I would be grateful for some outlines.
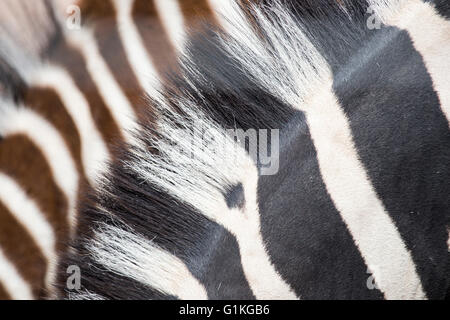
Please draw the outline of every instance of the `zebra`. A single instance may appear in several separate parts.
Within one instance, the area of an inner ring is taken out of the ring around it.
[[[177,56],[182,54],[189,31],[198,28],[204,23],[220,27],[222,2],[208,0],[124,0],[52,0],[26,1],[6,0],[1,2],[0,25],[0,274],[0,299],[27,299],[54,297],[53,285],[60,252],[65,252],[70,237],[76,233],[76,204],[82,202],[84,190],[97,185],[97,176],[102,172],[104,164],[116,158],[115,145],[131,139],[129,132],[139,118],[139,112],[145,104],[145,92],[158,87],[166,72],[175,67]]]
[[[449,49],[449,5],[442,1],[369,0],[365,1],[308,1],[290,2],[268,1],[252,7],[248,14],[235,7],[225,32],[214,32],[191,39],[180,67],[180,75],[167,82],[163,91],[149,96],[149,105],[159,110],[155,126],[146,122],[134,132],[134,139],[118,161],[107,169],[99,187],[90,194],[92,198],[80,211],[80,233],[61,265],[59,283],[62,297],[74,299],[444,299],[448,291],[449,260],[448,251],[449,199],[447,195],[450,153],[448,53]],[[227,132],[229,128],[279,130],[278,173],[263,175],[264,163],[250,156],[250,147]],[[82,286],[75,290],[67,290],[67,268],[71,266],[79,266]],[[202,144],[193,144],[189,131],[213,137]],[[368,22],[368,13],[372,13],[380,26]]]
[[[176,74],[164,78],[156,91],[152,84],[145,88],[150,114],[144,112],[124,130],[125,140],[110,165],[105,165],[78,203],[77,228],[73,241],[56,268],[57,297],[73,299],[367,299],[439,299],[447,296],[449,271],[448,250],[449,203],[448,195],[449,123],[450,108],[446,54],[449,50],[450,8],[446,1],[396,0],[338,1],[260,1],[249,10],[232,4],[221,30],[208,31],[189,40]],[[228,134],[230,129],[279,131],[279,141],[269,147],[279,146],[276,173],[264,175],[265,163],[250,156],[251,146]],[[81,288],[68,289],[67,272],[72,265],[80,268]],[[211,134],[206,144],[192,144],[191,131]]]

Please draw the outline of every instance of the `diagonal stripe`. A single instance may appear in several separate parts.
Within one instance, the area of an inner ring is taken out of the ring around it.
[[[306,113],[312,139],[316,148],[320,171],[330,197],[339,211],[374,278],[380,289],[387,299],[421,299],[426,298],[412,258],[403,241],[395,225],[375,192],[359,159],[353,140],[348,121],[331,88],[332,81],[329,80],[328,87],[324,87],[314,94],[313,98],[297,108]]]
[[[218,221],[234,234],[238,243],[240,251],[243,270],[250,286],[257,299],[287,299],[292,300],[299,299],[290,286],[280,275],[272,263],[269,255],[265,246],[261,231],[260,215],[257,200],[258,177],[256,166],[252,169],[248,168],[246,171],[247,174],[243,182],[245,198],[246,203],[244,209],[230,209],[228,213],[225,207]]]
[[[114,3],[118,17],[119,31],[121,39],[124,43],[124,47],[129,60],[134,72],[143,88],[152,95],[156,94],[161,85],[158,78],[158,73],[147,52],[132,17],[132,10],[133,0],[116,0]]]
[[[70,153],[74,160],[81,180],[87,178],[81,157],[81,142],[79,133],[75,124],[60,98],[60,96],[56,91],[49,87],[44,85],[45,86],[29,86],[25,93],[24,97],[23,104],[40,115],[53,125],[55,129],[59,131],[69,149]]]
[[[82,160],[90,183],[93,187],[97,184],[96,179],[102,167],[110,158],[108,150],[93,120],[92,113],[86,100],[69,75],[65,70],[58,67],[47,66],[40,71],[30,83],[40,86],[49,86],[53,88],[58,92],[67,111],[73,120],[78,130],[81,140],[81,146]]]
[[[59,239],[66,239],[68,231],[67,210],[68,207],[67,200],[63,192],[55,182],[51,168],[47,160],[41,150],[24,134],[18,134],[6,137],[0,141],[0,170],[12,178],[24,190],[26,190],[28,196],[33,199],[45,215],[47,220],[51,224]],[[58,249],[62,249],[64,241],[58,241]],[[21,158],[21,162],[16,160]]]
[[[57,130],[44,119],[34,112],[24,107],[15,106],[4,103],[0,108],[2,115],[0,123],[0,133],[5,136],[21,133],[26,134],[41,150],[44,154],[51,168],[56,183],[64,193],[68,201],[68,222],[73,231],[75,224],[75,204],[79,178],[77,173],[76,166],[63,139]]]
[[[135,127],[136,115],[133,108],[121,89],[99,51],[97,44],[93,35],[86,31],[82,31],[70,37],[70,41],[82,52],[86,60],[89,73],[99,89],[100,93],[112,115],[114,120],[119,126],[123,135],[128,142],[133,140],[129,131]]]
[[[92,17],[90,26],[94,40],[101,56],[118,85],[134,110],[138,112],[139,108],[142,104],[142,98],[145,94],[143,89],[140,85],[133,71],[126,54],[123,42],[121,40],[118,22],[118,13],[114,6],[113,1],[109,0],[92,0],[83,2],[85,14]]]
[[[15,181],[3,173],[0,173],[0,198],[2,202],[17,220],[28,232],[44,255],[47,260],[48,268],[45,281],[48,289],[51,289],[53,280],[55,279],[56,263],[56,239],[55,234],[51,226],[37,206],[25,193]]]
[[[2,249],[0,247],[0,281],[3,285],[6,291],[8,292],[12,299],[19,300],[31,300],[34,298],[30,287],[24,280],[17,271],[13,264],[9,261],[3,253]]]

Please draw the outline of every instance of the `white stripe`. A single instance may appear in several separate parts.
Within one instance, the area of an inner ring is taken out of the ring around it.
[[[56,239],[52,227],[46,219],[44,214],[40,211],[38,207],[32,199],[28,198],[26,194],[16,182],[5,174],[0,173],[0,200],[13,215],[16,219],[28,232],[47,260],[48,268],[46,275],[46,281],[47,287],[50,291],[56,274]]]
[[[370,0],[377,13],[385,24],[395,26],[401,29],[407,30],[413,42],[416,49],[422,56],[428,71],[433,81],[434,88],[436,91],[440,100],[442,110],[450,125],[450,35],[450,22],[439,15],[432,5],[419,0],[399,0],[395,1],[377,0]]]
[[[261,232],[260,221],[260,216],[257,199],[258,172],[255,166],[251,163],[251,168],[247,168],[240,181],[242,183],[244,191],[245,205],[243,209],[229,209],[225,207],[218,221],[234,234],[239,245],[242,266],[249,284],[256,298],[266,300],[280,299],[289,300],[299,299],[290,286],[283,279],[277,271],[271,261],[265,246]]]
[[[65,195],[68,201],[68,222],[73,231],[75,224],[75,204],[79,179],[75,164],[69,152],[68,147],[58,131],[46,120],[31,110],[24,107],[12,105],[4,101],[0,108],[0,133],[4,136],[21,133],[27,135],[33,142],[43,153],[51,169],[55,182]]]
[[[100,263],[111,271],[116,272],[131,278],[161,292],[178,297],[182,299],[207,299],[207,294],[205,289],[190,272],[182,261],[175,256],[158,247],[157,245],[146,239],[135,235],[132,231],[128,231],[104,224],[100,228],[96,233],[88,248],[92,255],[95,261]]]
[[[177,0],[154,0],[154,2],[162,23],[167,33],[170,40],[179,53],[183,52],[184,48],[185,39],[184,22],[184,18]]]
[[[233,6],[233,0],[208,0],[211,7],[215,15],[217,20],[223,28],[227,31],[233,29],[232,22],[237,20],[234,18],[238,11],[237,11],[235,6]]]
[[[88,71],[99,89],[99,91],[111,113],[113,118],[118,125],[127,143],[133,140],[129,130],[135,129],[136,119],[136,115],[130,103],[122,91],[119,85],[116,81],[99,51],[99,49],[92,33],[86,30],[82,31],[73,31],[68,38],[82,53],[86,60]]]
[[[94,123],[92,113],[84,96],[79,90],[65,70],[54,66],[48,66],[41,69],[30,81],[32,85],[45,87],[49,86],[55,89],[59,95],[65,108],[73,120],[79,132],[81,141],[81,154],[84,167],[86,171],[87,177],[92,186],[96,186],[99,173],[103,171],[105,164],[110,158],[106,145],[101,136],[99,131]]]
[[[156,70],[146,50],[132,17],[132,8],[133,0],[115,0],[114,2],[118,16],[118,23],[120,35],[123,42],[130,63],[134,72],[143,88],[152,95],[157,94],[157,90],[161,87]]]
[[[3,285],[12,299],[17,300],[30,300],[34,299],[31,288],[18,272],[15,267],[7,258],[0,247],[0,281]]]
[[[329,194],[347,226],[367,265],[373,273],[376,283],[387,299],[422,299],[426,298],[412,258],[401,237],[395,225],[374,190],[360,161],[355,148],[348,121],[333,93],[330,79],[328,85],[317,91],[312,98],[297,108],[305,112],[311,136],[315,146],[321,174]]]

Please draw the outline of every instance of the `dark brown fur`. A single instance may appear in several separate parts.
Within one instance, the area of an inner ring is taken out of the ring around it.
[[[16,220],[11,212],[0,202],[0,245],[6,257],[11,261],[13,261],[20,275],[30,284],[33,293],[36,298],[40,298],[45,297],[44,284],[44,280],[47,267],[47,262],[45,258],[31,236],[21,223]]]
[[[20,185],[30,198],[34,200],[45,215],[50,224],[52,225],[56,232],[57,237],[61,240],[68,237],[67,200],[63,193],[55,183],[53,176],[47,161],[40,149],[36,147],[28,137],[24,135],[18,134],[5,137],[0,143],[0,170],[15,180]]]

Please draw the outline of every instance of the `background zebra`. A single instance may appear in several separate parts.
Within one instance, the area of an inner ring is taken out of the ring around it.
[[[131,140],[129,131],[139,116],[145,90],[157,90],[166,70],[175,67],[176,57],[184,51],[188,29],[196,28],[203,22],[218,26],[221,18],[214,10],[220,10],[221,2],[204,0],[148,0],[26,1],[7,0],[1,2],[0,39],[0,137],[0,298],[42,298],[50,295],[49,288],[57,261],[57,251],[64,251],[69,231],[75,232],[75,208],[85,187],[97,185],[97,176],[105,162],[116,159],[113,144]]]
[[[235,9],[223,23],[226,33],[204,35],[176,52],[188,53],[180,69],[182,76],[173,80],[158,72],[159,82],[139,77],[141,69],[154,73],[143,53],[151,53],[150,40],[127,46],[127,41],[145,38],[144,32],[128,27],[123,16],[121,29],[110,25],[111,7],[88,2],[92,31],[66,37],[71,46],[79,45],[81,57],[94,59],[83,64],[64,44],[62,50],[54,41],[45,55],[68,69],[86,65],[81,81],[74,74],[72,87],[83,86],[87,106],[103,100],[104,109],[121,110],[122,117],[110,112],[118,128],[105,130],[111,136],[86,140],[128,142],[130,149],[115,149],[95,143],[92,164],[113,160],[111,167],[84,166],[86,180],[96,189],[88,200],[73,191],[79,183],[57,182],[57,166],[48,165],[61,192],[73,190],[65,201],[69,219],[76,203],[82,204],[74,246],[59,267],[60,296],[78,299],[121,298],[444,298],[448,288],[448,250],[449,200],[447,195],[449,148],[449,61],[449,5],[444,1],[369,1],[301,1],[284,5],[268,0],[261,10],[253,8],[249,17]],[[262,163],[254,163],[241,146],[231,139],[193,150],[197,158],[183,158],[173,148],[174,142],[190,148],[190,142],[181,129],[189,130],[194,122],[219,136],[224,128],[280,129],[279,173],[262,177]],[[24,108],[15,109],[24,95],[19,84],[33,83],[28,58],[7,59],[14,45],[7,45],[2,66],[6,71],[4,119],[22,119],[1,124],[8,134],[12,123],[32,121],[42,134],[45,126]],[[10,203],[26,204],[30,218],[42,216],[37,206],[30,203],[13,179],[4,176],[4,190],[24,198]],[[82,289],[73,291],[66,289],[66,270],[69,265],[81,266]],[[146,104],[139,98],[147,91],[152,99],[148,102],[158,113],[156,132],[149,116],[134,108]],[[1,279],[21,294],[33,294],[17,273]],[[382,22],[379,28],[367,28],[369,10]],[[54,258],[37,239],[49,239],[31,234],[49,262]],[[72,159],[69,154],[58,159],[61,174]],[[70,139],[54,139],[51,144],[61,150]],[[33,143],[45,146],[56,131]],[[45,232],[45,219],[33,222]],[[213,147],[226,148],[218,159]],[[135,119],[140,119],[144,125],[136,131]],[[369,275],[375,279],[376,286],[368,286]],[[45,69],[45,79],[52,79],[51,70]],[[104,30],[112,30],[113,34],[103,38]],[[15,270],[6,262],[2,270]],[[186,38],[174,39],[175,47]],[[51,84],[62,85],[60,76]],[[97,85],[99,93],[88,94]],[[73,95],[64,104],[75,103]],[[167,55],[170,66],[175,59]],[[64,237],[68,228],[61,230]]]

